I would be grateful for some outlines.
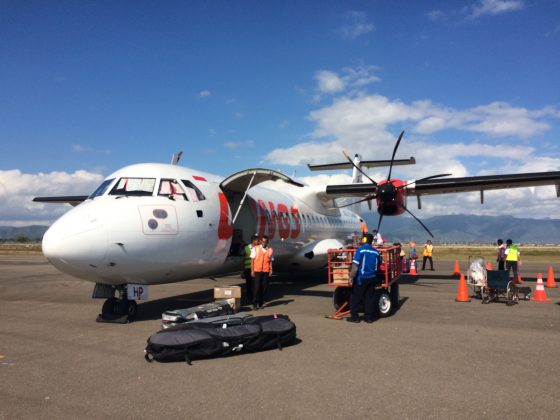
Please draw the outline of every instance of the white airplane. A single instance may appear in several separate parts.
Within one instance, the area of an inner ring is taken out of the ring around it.
[[[146,163],[128,166],[113,173],[89,196],[56,197],[37,197],[33,201],[67,203],[75,206],[56,221],[45,233],[42,244],[43,253],[58,270],[96,284],[93,297],[107,298],[101,315],[126,314],[133,319],[138,308],[133,298],[146,298],[148,286],[186,280],[241,270],[242,262],[239,256],[243,239],[247,244],[252,234],[267,235],[274,250],[276,271],[310,270],[325,267],[327,249],[343,247],[349,240],[361,234],[360,217],[348,210],[331,208],[334,202],[319,188],[305,186],[276,171],[265,169],[249,169],[225,178],[171,164]],[[119,291],[119,300],[114,297],[115,291]]]
[[[109,319],[117,315],[132,320],[138,311],[135,299],[147,299],[147,286],[180,281],[241,270],[239,252],[243,241],[248,242],[252,234],[267,235],[275,253],[275,271],[284,272],[316,269],[326,266],[328,249],[339,249],[362,234],[360,217],[355,213],[336,205],[334,198],[353,196],[362,198],[357,202],[376,200],[380,223],[384,215],[398,215],[406,212],[406,194],[416,196],[420,208],[420,196],[468,191],[480,191],[482,202],[483,190],[548,185],[555,185],[560,195],[560,171],[554,172],[437,179],[445,175],[438,175],[415,181],[401,181],[390,177],[393,165],[414,164],[414,158],[398,161],[394,159],[402,133],[389,161],[353,161],[309,167],[314,170],[355,168],[372,182],[310,187],[304,185],[279,172],[258,168],[244,170],[225,178],[176,165],[181,154],[175,155],[171,164],[144,163],[128,166],[113,173],[89,196],[35,197],[36,202],[69,203],[75,206],[55,222],[44,235],[42,246],[44,255],[60,271],[96,284],[93,298],[107,298],[102,309],[102,318]],[[390,166],[388,179],[376,183],[360,167]]]

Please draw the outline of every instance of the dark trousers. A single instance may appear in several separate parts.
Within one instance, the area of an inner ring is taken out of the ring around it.
[[[505,268],[505,262],[502,260],[498,260],[498,270],[504,270]]]
[[[430,264],[430,268],[433,272],[433,263],[432,256],[424,256],[423,259],[422,270],[424,270],[426,265],[426,261],[429,260]]]
[[[373,320],[375,311],[374,293],[375,289],[375,283],[373,279],[367,280],[362,280],[362,284],[360,286],[355,278],[352,285],[352,290],[350,300],[350,314],[351,318],[358,318],[358,309],[361,303],[364,302],[365,318],[367,320]]]
[[[507,259],[505,263],[506,267],[506,270],[508,274],[508,278],[509,276],[510,270],[512,270],[513,274],[513,278],[512,282],[514,292],[516,289],[516,285],[518,278],[518,262],[516,261],[507,261]]]
[[[253,295],[252,304],[255,305],[262,306],[264,303],[264,297],[266,292],[268,277],[268,272],[255,272],[255,276],[253,280]]]
[[[244,274],[246,289],[246,299],[248,302],[252,302],[253,284],[253,278],[251,275],[251,268],[245,268],[244,270]]]

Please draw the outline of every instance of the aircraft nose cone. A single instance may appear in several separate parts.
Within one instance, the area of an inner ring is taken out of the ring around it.
[[[42,245],[43,254],[55,267],[64,272],[77,276],[95,267],[104,260],[106,249],[106,236],[104,226],[88,213],[71,210],[71,211],[58,220],[48,229],[43,238]]]

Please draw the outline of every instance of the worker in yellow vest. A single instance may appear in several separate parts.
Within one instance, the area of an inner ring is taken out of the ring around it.
[[[518,277],[518,267],[521,263],[520,253],[518,248],[513,244],[511,239],[506,239],[505,259],[506,269],[509,278],[510,269],[513,273],[512,287],[514,295],[516,294],[517,290],[516,285]]]
[[[434,271],[433,265],[433,261],[432,257],[433,253],[433,246],[431,240],[427,240],[426,244],[424,245],[423,258],[422,270],[425,270],[426,262],[428,259],[430,263],[430,271]]]
[[[251,236],[250,244],[245,245],[244,250],[244,276],[246,284],[245,293],[247,302],[252,302],[253,279],[252,270],[252,262],[251,255],[253,248],[259,245],[259,238],[256,234]]]

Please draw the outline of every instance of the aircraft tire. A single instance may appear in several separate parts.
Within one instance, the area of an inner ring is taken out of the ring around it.
[[[117,299],[113,297],[114,298],[109,298],[104,301],[102,308],[102,315],[113,315],[115,312],[115,308],[117,303]]]
[[[392,315],[393,309],[391,298],[388,292],[384,290],[377,290],[375,300],[377,313],[380,318],[384,318]]]
[[[136,301],[132,300],[130,301],[128,301],[128,305],[127,312],[129,322],[131,322],[136,318],[137,312],[137,305]]]

